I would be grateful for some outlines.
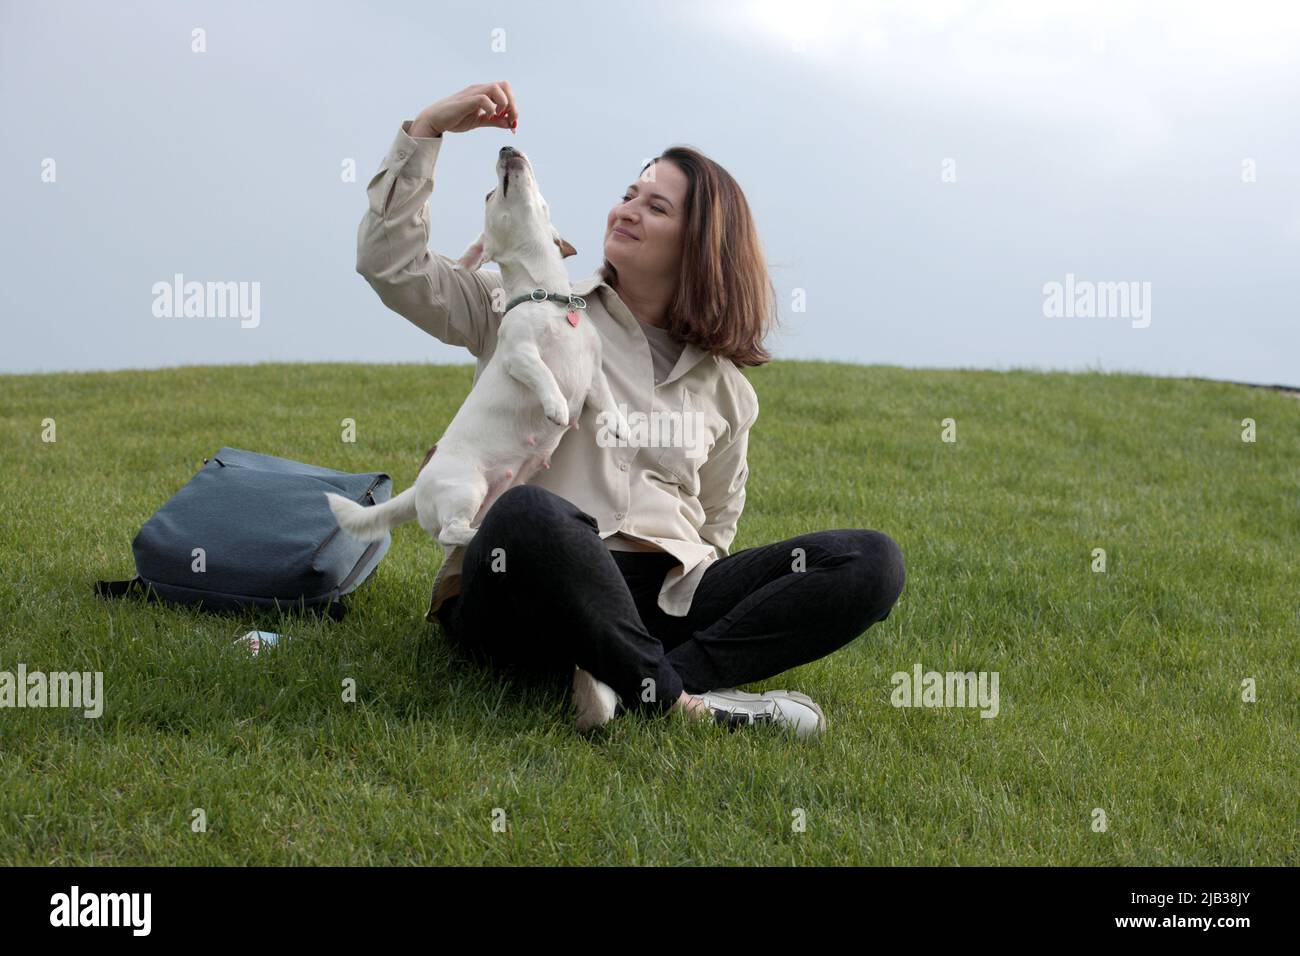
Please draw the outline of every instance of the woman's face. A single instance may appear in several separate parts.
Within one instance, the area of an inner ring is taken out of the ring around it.
[[[609,212],[604,243],[604,254],[621,276],[676,277],[680,269],[685,222],[685,200],[688,184],[685,173],[671,161],[660,159],[647,168]]]

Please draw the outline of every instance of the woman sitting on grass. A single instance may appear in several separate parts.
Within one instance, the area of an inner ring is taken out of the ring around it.
[[[736,686],[769,678],[840,649],[889,614],[905,584],[904,562],[898,545],[883,532],[859,529],[821,530],[729,554],[746,497],[748,437],[759,411],[756,393],[740,369],[771,360],[762,343],[775,318],[775,298],[750,210],[741,189],[723,168],[694,149],[675,146],[648,164],[608,211],[603,264],[594,276],[573,285],[603,340],[603,368],[627,419],[678,423],[670,439],[623,447],[605,440],[594,408],[585,408],[579,425],[555,450],[549,469],[502,494],[483,517],[473,541],[448,553],[435,581],[432,607],[448,636],[466,651],[497,666],[573,675],[580,731],[604,723],[621,709],[710,719],[733,727],[769,721],[805,736],[825,730],[823,711],[806,695],[782,690],[746,695]],[[388,306],[443,342],[466,346],[484,368],[495,346],[502,281],[498,271],[460,271],[448,256],[430,253],[427,203],[444,134],[486,127],[515,130],[519,111],[510,85],[505,81],[471,86],[431,105],[404,125],[368,190],[370,203],[359,230],[358,268]],[[815,462],[794,464],[815,482]]]

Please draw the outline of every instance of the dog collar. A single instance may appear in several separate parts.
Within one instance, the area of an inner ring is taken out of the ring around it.
[[[571,326],[577,327],[579,318],[579,310],[585,310],[586,302],[581,296],[570,294],[549,293],[543,289],[539,288],[527,293],[520,294],[508,302],[502,316],[514,307],[528,301],[555,301],[569,306],[567,318]]]

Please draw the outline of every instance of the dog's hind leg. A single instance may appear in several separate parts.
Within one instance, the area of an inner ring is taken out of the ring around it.
[[[536,460],[526,459],[517,471],[506,468],[497,470],[489,483],[487,494],[472,521],[473,528],[477,528],[492,505],[505,491],[517,485],[526,483],[539,468]]]
[[[439,542],[445,549],[457,546],[467,546],[473,539],[477,533],[477,529],[471,526],[463,519],[458,519],[444,526],[438,537]]]
[[[487,482],[480,473],[457,476],[458,480],[441,480],[434,483],[427,493],[434,506],[434,514],[420,513],[420,525],[445,548],[468,544],[476,530],[470,527],[470,519],[477,511],[488,489]]]

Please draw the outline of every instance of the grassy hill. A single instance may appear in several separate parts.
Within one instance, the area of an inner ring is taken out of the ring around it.
[[[0,670],[103,670],[107,708],[97,721],[66,710],[0,710],[0,859],[17,864],[529,863],[958,864],[1294,864],[1300,861],[1300,612],[1300,401],[1280,393],[1225,384],[1121,375],[929,371],[785,361],[748,372],[763,404],[751,441],[749,499],[733,551],[823,527],[884,529],[903,547],[909,583],[891,617],[836,654],[749,689],[784,687],[806,691],[824,707],[831,729],[817,742],[623,717],[590,741],[573,733],[566,687],[512,682],[462,660],[423,616],[441,552],[414,524],[396,532],[392,549],[341,623],[214,615],[93,596],[92,581],[133,574],[129,543],[141,524],[223,444],[355,471],[386,470],[403,489],[472,382],[471,366],[273,365],[0,377],[0,453],[8,498],[0,514]],[[1000,713],[984,720],[976,710],[891,707],[892,673],[922,669],[999,672]],[[255,626],[291,633],[292,643],[255,659],[233,650],[230,640]],[[356,419],[357,443],[341,443],[341,419]],[[341,681],[356,679],[358,702],[342,702]],[[1257,421],[1257,442],[1241,441],[1242,418]],[[56,419],[57,442],[41,442],[43,419]],[[956,419],[956,443],[940,440],[945,418]],[[1092,549],[1106,549],[1106,572],[1092,571]],[[493,832],[493,808],[505,809],[507,832]],[[207,832],[192,832],[194,809],[205,811]],[[1245,679],[1254,678],[1258,701],[1242,701]]]

